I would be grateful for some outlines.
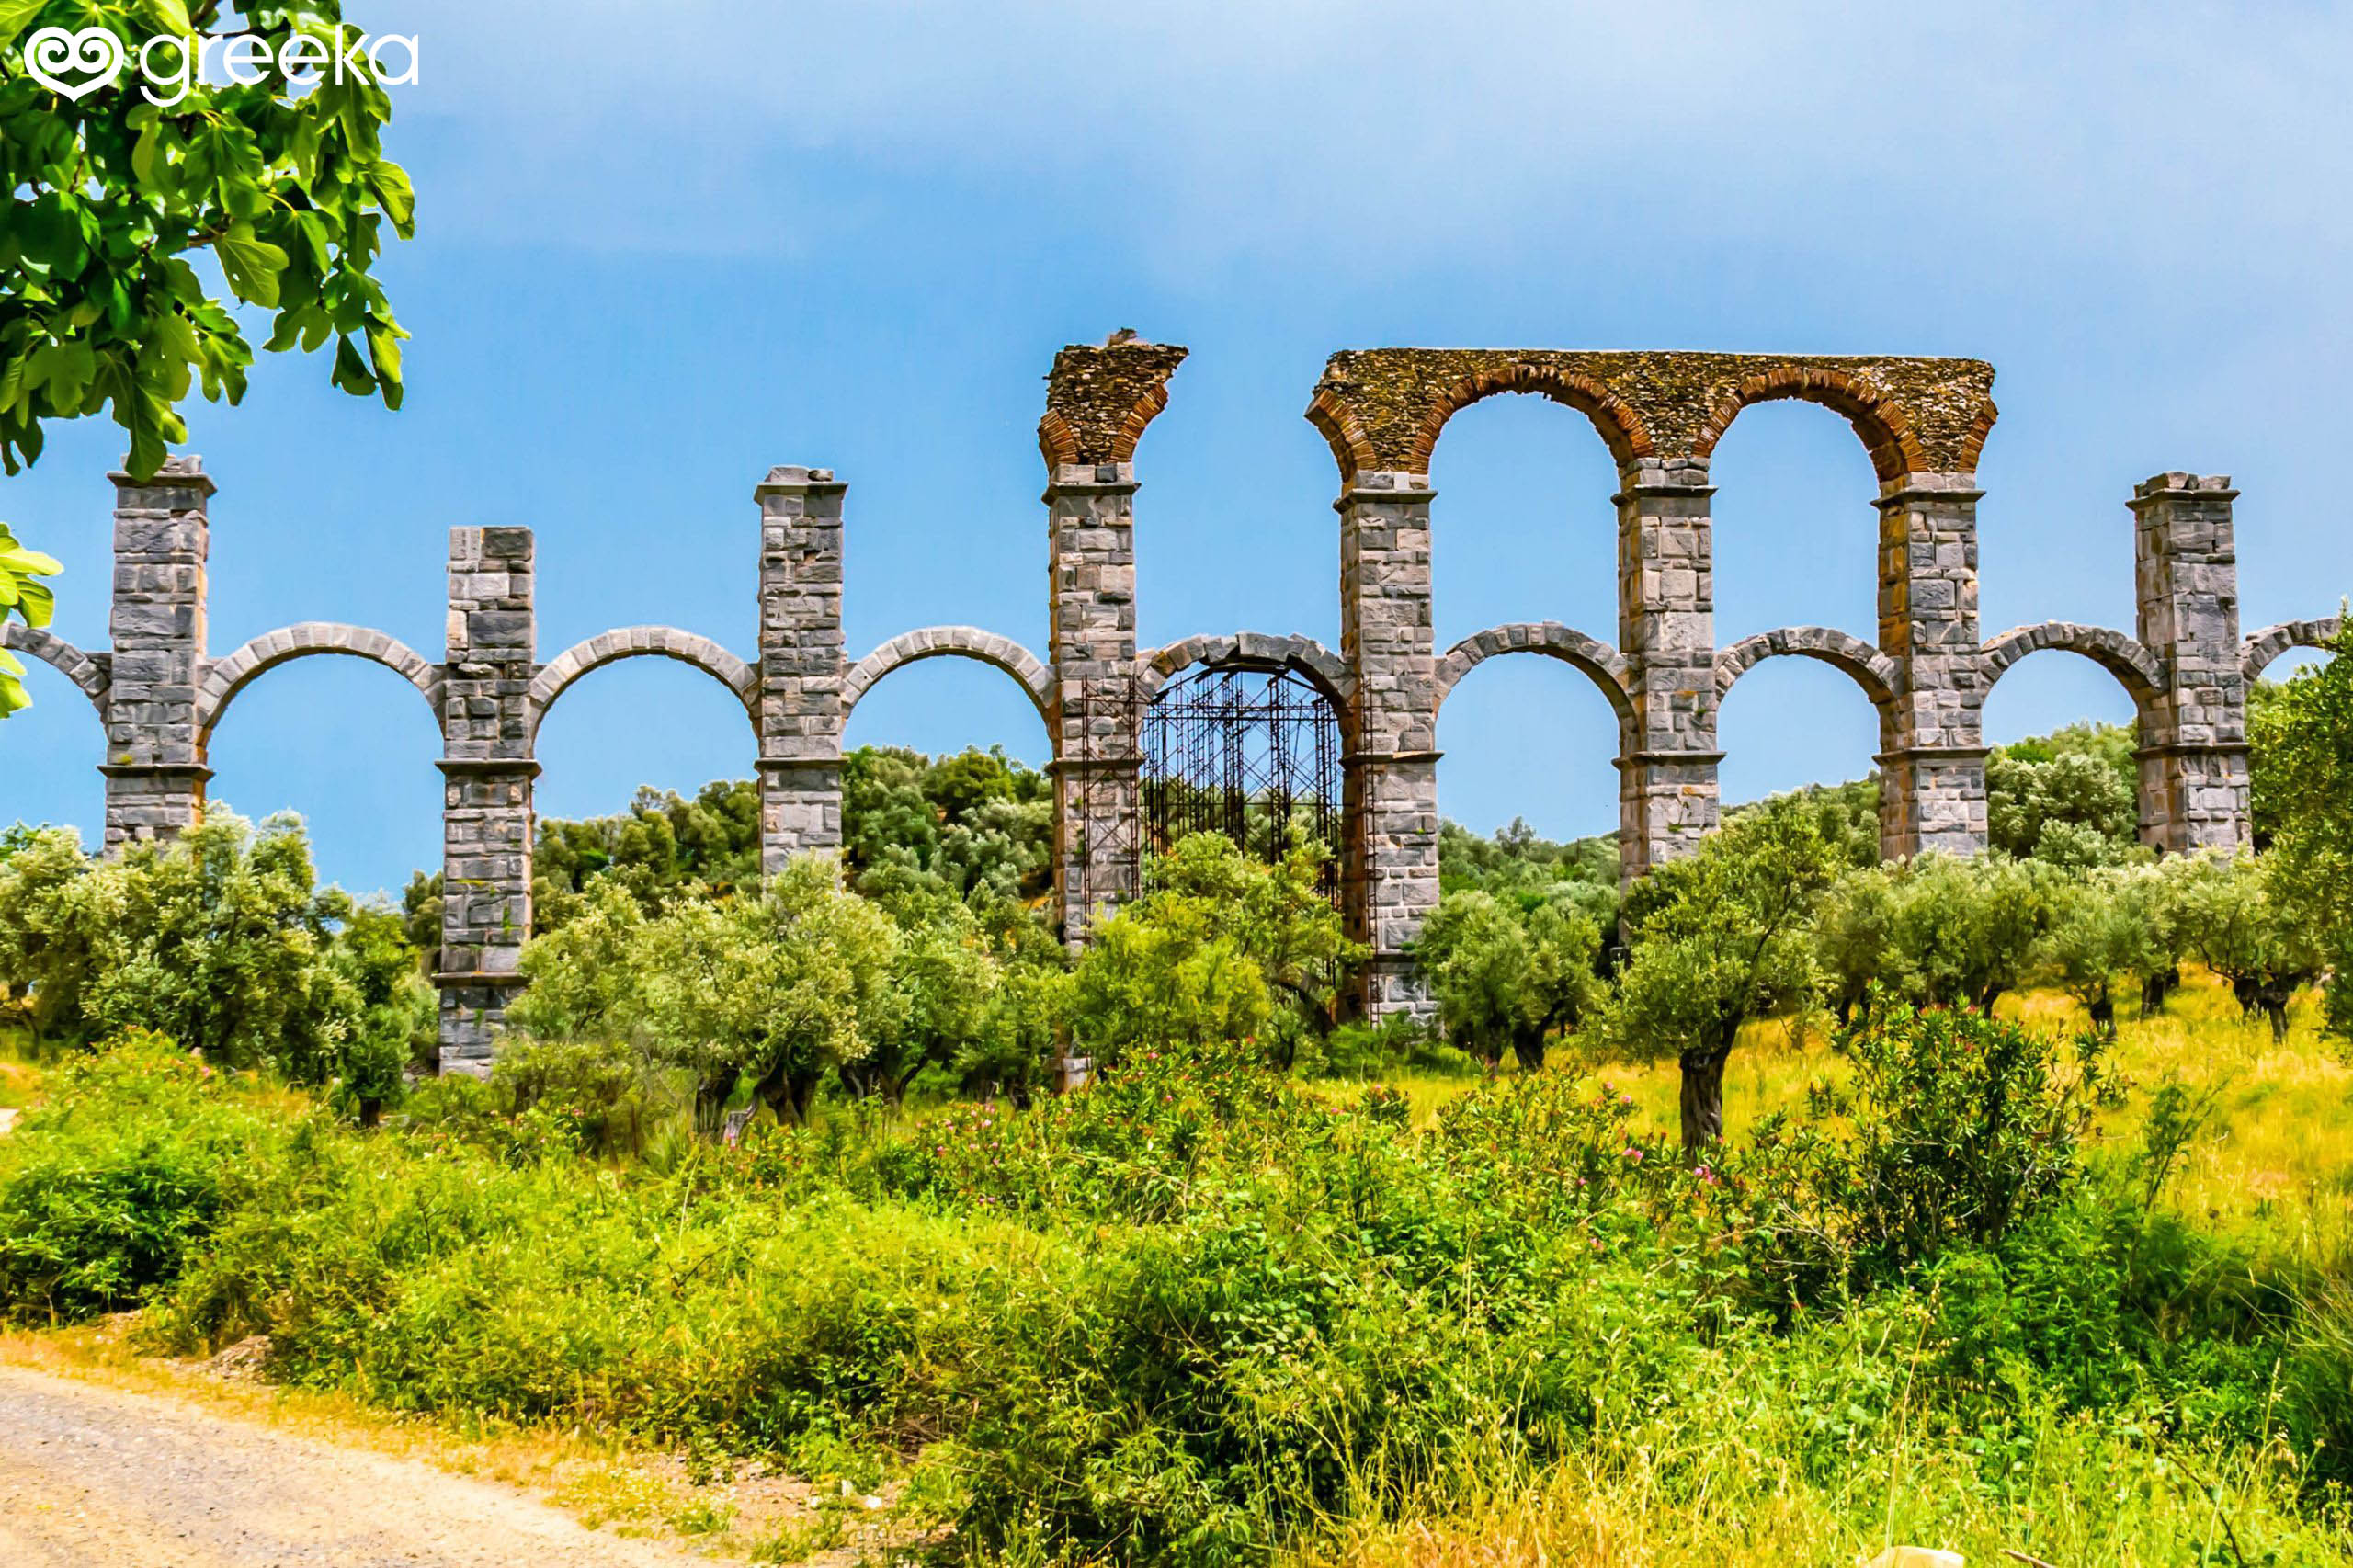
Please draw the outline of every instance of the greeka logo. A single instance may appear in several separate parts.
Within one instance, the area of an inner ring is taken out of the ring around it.
[[[365,77],[383,85],[413,85],[418,81],[419,48],[415,35],[353,33],[338,24],[332,46],[323,38],[294,34],[274,50],[269,40],[252,33],[153,36],[140,49],[136,58],[142,96],[162,108],[181,102],[197,81],[259,85],[273,65],[296,87],[308,87],[329,76],[336,82]],[[30,33],[22,51],[25,68],[33,79],[73,102],[112,84],[131,62],[119,37],[105,26],[94,25],[74,32],[54,25]],[[217,49],[219,76],[212,74]]]
[[[42,28],[29,36],[23,55],[27,69],[35,80],[74,101],[113,82],[128,61],[120,40],[110,29],[95,24],[76,33],[59,27]]]

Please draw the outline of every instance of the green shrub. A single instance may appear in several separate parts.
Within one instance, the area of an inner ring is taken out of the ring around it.
[[[0,1146],[0,1319],[22,1323],[63,1324],[132,1306],[176,1282],[192,1248],[210,1237],[242,1184],[245,1155],[266,1164],[269,1147],[288,1136],[281,1119],[258,1113],[222,1087],[222,1074],[159,1037],[137,1033],[94,1055],[72,1060],[57,1076],[50,1106],[31,1112]]]

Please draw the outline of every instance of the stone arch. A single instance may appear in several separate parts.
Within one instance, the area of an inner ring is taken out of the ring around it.
[[[402,676],[426,699],[438,731],[442,725],[442,670],[394,638],[374,630],[338,623],[305,622],[260,634],[229,654],[208,665],[198,689],[195,705],[198,746],[203,748],[233,698],[266,671],[298,658],[317,655],[343,655],[379,663]]]
[[[1566,369],[1523,360],[1476,368],[1436,392],[1421,411],[1409,454],[1410,472],[1427,474],[1446,424],[1464,408],[1500,393],[1537,394],[1583,414],[1592,424],[1621,469],[1654,453],[1654,441],[1639,412],[1592,376]],[[1354,409],[1329,391],[1319,387],[1305,415],[1325,437],[1347,481],[1352,483],[1358,473],[1383,466]]]
[[[1355,677],[1343,660],[1314,640],[1301,636],[1280,636],[1245,631],[1230,634],[1205,634],[1185,639],[1143,654],[1137,662],[1137,697],[1148,704],[1171,679],[1188,667],[1199,665],[1288,670],[1313,683],[1345,721],[1352,705]]]
[[[2330,617],[2279,624],[2260,630],[2245,637],[2242,644],[2242,666],[2245,676],[2250,683],[2258,678],[2270,665],[2291,649],[2299,647],[2324,650],[2341,633],[2345,623],[2343,617]]]
[[[12,619],[0,622],[0,646],[31,656],[52,666],[87,697],[97,709],[103,722],[108,684],[110,654],[90,654],[43,629],[34,628]]]
[[[1461,641],[1439,658],[1437,668],[1435,707],[1441,708],[1455,686],[1478,664],[1500,654],[1521,653],[1540,654],[1573,665],[1592,679],[1608,700],[1621,726],[1631,722],[1633,710],[1627,661],[1613,646],[1555,622],[1506,624],[1481,631]]]
[[[1791,399],[1814,403],[1845,416],[1862,441],[1881,483],[1929,469],[1907,412],[1898,401],[1880,394],[1849,372],[1825,366],[1791,363],[1772,366],[1742,379],[1730,395],[1711,408],[1699,432],[1692,455],[1705,461],[1742,410],[1756,403]],[[1993,421],[1990,404],[1984,412],[1967,454],[1972,466]]]
[[[2077,653],[2106,668],[2118,678],[2139,710],[2145,714],[2167,686],[2165,670],[2157,656],[2141,642],[2117,631],[2063,622],[2048,622],[2012,629],[1987,641],[1980,650],[1984,691],[1987,694],[2009,669],[2030,653],[2054,649]]]
[[[576,644],[535,672],[527,698],[528,729],[533,739],[546,713],[564,689],[593,670],[622,659],[643,656],[665,657],[700,669],[723,685],[756,720],[756,672],[749,665],[706,637],[672,628],[649,626],[611,630]]]
[[[1714,689],[1719,708],[1742,676],[1767,659],[1779,656],[1806,657],[1836,667],[1852,678],[1883,716],[1893,706],[1903,677],[1897,663],[1883,651],[1850,634],[1827,627],[1783,628],[1744,639],[1718,652],[1714,663]]]
[[[858,700],[885,676],[903,665],[935,657],[964,657],[998,668],[1019,684],[1051,732],[1053,677],[1045,665],[1015,641],[968,626],[945,626],[909,631],[880,646],[849,668],[842,686],[840,718],[845,726]]]

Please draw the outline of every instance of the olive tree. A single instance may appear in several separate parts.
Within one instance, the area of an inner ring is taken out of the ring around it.
[[[246,1068],[271,1062],[299,1080],[322,1081],[331,1074],[337,1047],[356,1031],[362,1005],[357,991],[324,961],[340,901],[317,893],[308,846],[298,819],[278,815],[256,827],[217,808],[167,846],[139,845],[119,866],[105,865],[79,883],[94,947],[94,971],[82,1005],[98,1031],[153,1028],[224,1065]]]
[[[2036,949],[2039,965],[2053,983],[2084,1005],[2091,1023],[2104,1039],[2116,1038],[2115,981],[2120,974],[2144,972],[2159,945],[2149,904],[2131,896],[2114,874],[2096,870],[2057,881],[2047,892],[2047,924]]]
[[[2301,917],[2336,977],[2328,987],[2327,1019],[2332,1033],[2353,1039],[2353,618],[2331,646],[2336,657],[2326,665],[2299,673],[2251,712],[2256,820],[2273,824],[2269,858],[2276,869],[2274,890]]]
[[[1089,1050],[1112,1060],[1131,1047],[1206,1047],[1273,1034],[1265,1054],[1287,1068],[1301,1031],[1323,1033],[1331,1026],[1346,972],[1362,960],[1364,949],[1346,937],[1339,913],[1318,889],[1314,853],[1303,850],[1271,867],[1252,860],[1222,835],[1198,833],[1179,841],[1154,868],[1155,887],[1145,898],[1091,926],[1088,945],[1069,985],[1069,1021]]]
[[[838,887],[834,863],[823,856],[803,856],[791,860],[757,899],[682,903],[645,927],[639,963],[644,1026],[659,1054],[696,1074],[698,1131],[714,1132],[726,1102],[745,1081],[780,1120],[805,1121],[823,1077],[866,1058],[871,1041],[896,1027],[889,979],[897,937],[889,918],[871,903]]]
[[[1912,861],[1901,878],[1899,908],[1893,929],[1898,951],[1925,1001],[1932,1005],[1972,1005],[1989,1012],[1999,996],[2023,983],[2031,968],[2048,914],[2042,886],[2031,863],[1995,854],[1966,858],[1931,852]]]
[[[1625,918],[1629,954],[1608,1019],[1609,1033],[1621,1047],[1642,1056],[1676,1052],[1681,1071],[1680,1117],[1683,1146],[1689,1152],[1722,1139],[1723,1068],[1744,1024],[1780,1007],[1811,1005],[1818,983],[1809,926],[1816,900],[1840,864],[1813,815],[1791,798],[1782,796],[1751,812],[1704,842],[1693,855],[1653,869],[1628,895]]]
[[[1846,871],[1824,892],[1816,912],[1813,927],[1816,960],[1824,991],[1837,1022],[1843,1028],[1867,1013],[1876,988],[1908,995],[1918,980],[1896,937],[1903,892],[1896,871],[1881,865]]]
[[[900,920],[887,973],[890,1005],[867,1030],[866,1052],[842,1068],[845,1084],[858,1094],[878,1092],[893,1106],[902,1102],[912,1081],[927,1067],[949,1064],[983,1038],[992,1017],[1000,975],[979,920],[961,903],[945,901]]]
[[[2283,895],[2284,875],[2274,859],[2248,855],[2200,856],[2184,874],[2179,895],[2182,935],[2189,952],[2229,984],[2245,1015],[2266,1017],[2275,1040],[2285,1041],[2289,1028],[2288,1007],[2297,990],[2320,979],[2326,963],[2319,935],[2293,897]]]
[[[357,903],[336,888],[318,888],[301,821],[288,814],[253,824],[216,805],[174,842],[140,844],[114,861],[88,858],[70,830],[15,832],[0,857],[0,980],[38,1040],[62,1043],[140,1028],[162,1034],[226,1067],[269,1067],[300,1083],[337,1085],[365,1120],[392,1096],[430,1017],[416,953],[392,911]]]
[[[96,961],[94,935],[80,884],[96,868],[72,828],[18,829],[12,830],[0,852],[0,992],[36,1045],[78,1034],[83,1027],[83,997]]]
[[[1574,1028],[1594,1010],[1602,990],[1594,967],[1600,945],[1600,930],[1589,915],[1573,904],[1552,900],[1529,903],[1472,890],[1449,895],[1424,926],[1415,945],[1415,962],[1450,1038],[1494,1072],[1507,1049],[1527,1072],[1541,1068],[1552,1032]]]

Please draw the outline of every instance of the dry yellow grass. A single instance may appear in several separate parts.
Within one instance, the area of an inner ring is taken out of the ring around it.
[[[2316,995],[2300,997],[2286,1043],[2275,1044],[2264,1021],[2244,1019],[2225,985],[2194,968],[2160,1014],[2149,1018],[2125,1016],[2108,1061],[2129,1092],[2124,1103],[2099,1117],[2097,1134],[2109,1143],[2135,1139],[2152,1091],[2170,1077],[2194,1096],[2211,1096],[2205,1122],[2185,1155],[2169,1194],[2173,1205],[2207,1221],[2256,1228],[2267,1244],[2319,1260],[2343,1256],[2353,1242],[2353,1075],[2342,1044],[2321,1037]],[[1826,1017],[1811,1024],[1798,1041],[1785,1020],[1752,1025],[1728,1062],[1725,1084],[1727,1136],[1739,1141],[1764,1115],[1802,1107],[1810,1081],[1840,1082],[1845,1066],[1828,1047]],[[1590,1073],[1635,1097],[1639,1128],[1669,1139],[1677,1129],[1677,1073],[1674,1062],[1590,1064],[1556,1051],[1557,1070]],[[1996,1012],[2038,1028],[2074,1034],[2089,1027],[2083,1006],[2062,993],[2035,992],[2003,998]],[[1419,1125],[1433,1123],[1441,1106],[1475,1087],[1476,1077],[1404,1074],[1393,1084],[1409,1096]]]
[[[2047,1478],[2007,1503],[1988,1498],[1972,1464],[1949,1449],[1928,1457],[1895,1450],[1867,1478],[1868,1494],[1835,1495],[1809,1483],[1791,1460],[1735,1437],[1710,1446],[1700,1488],[1668,1478],[1682,1454],[1645,1450],[1610,1469],[1572,1461],[1530,1483],[1506,1486],[1445,1517],[1342,1529],[1295,1558],[1291,1568],[1715,1568],[1729,1564],[1860,1565],[1897,1544],[1958,1551],[1970,1565],[2041,1562],[2078,1568],[2151,1568],[2182,1562],[2231,1562],[2224,1541],[2234,1535],[2277,1566],[2342,1563],[2348,1540],[2340,1530],[2282,1512],[2279,1477],[2290,1460],[2277,1451],[2231,1462],[2200,1455],[2211,1492],[2182,1471],[2075,1428],[2055,1426],[2040,1436]]]

